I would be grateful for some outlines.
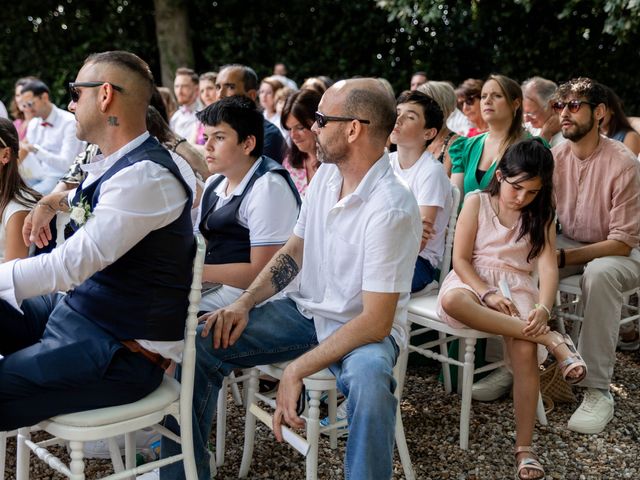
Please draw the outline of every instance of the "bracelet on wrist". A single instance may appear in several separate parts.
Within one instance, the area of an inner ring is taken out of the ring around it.
[[[487,297],[492,294],[494,294],[498,292],[498,289],[496,288],[490,288],[486,290],[480,298],[481,302],[486,304],[486,297]]]
[[[564,268],[565,266],[566,260],[566,256],[565,249],[561,248],[559,250],[559,259],[558,268]]]
[[[52,213],[56,213],[58,211],[49,204],[45,202],[38,202],[37,201],[36,206],[45,207],[49,209]]]
[[[184,138],[180,138],[180,139],[176,141],[173,145],[171,149],[175,154],[176,150],[181,143],[186,142],[186,139]]]
[[[551,317],[551,312],[550,310],[546,305],[542,304],[537,304],[537,302],[534,306],[536,309],[540,309],[544,310],[547,314],[547,318],[550,319]]]
[[[243,290],[241,294],[241,295],[246,294],[248,295],[252,298],[253,304],[254,307],[256,304],[255,297],[253,293],[248,290]]]

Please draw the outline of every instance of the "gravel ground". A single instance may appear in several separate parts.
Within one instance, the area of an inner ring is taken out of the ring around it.
[[[470,447],[466,452],[458,449],[459,398],[456,394],[446,395],[437,380],[438,367],[434,365],[409,367],[402,405],[403,418],[410,451],[417,478],[427,480],[470,480],[514,478],[513,450],[514,428],[511,399],[507,398],[491,403],[474,402],[472,408]],[[640,353],[619,353],[612,390],[616,403],[615,417],[603,433],[590,436],[568,432],[566,424],[576,404],[558,404],[549,415],[549,426],[537,426],[534,442],[547,471],[547,479],[605,480],[640,479]],[[304,461],[290,446],[277,444],[264,427],[260,427],[250,477],[256,479],[304,479]],[[218,479],[237,478],[242,451],[243,427],[242,414],[231,402],[228,424],[226,464],[218,471]],[[319,479],[341,479],[345,440],[339,442],[339,452],[332,452],[324,438],[321,443]],[[43,466],[42,462],[31,461],[31,480],[42,480],[63,478]],[[99,478],[110,471],[109,461],[89,460],[86,478]],[[15,479],[15,442],[10,440],[8,448],[8,463],[5,479]],[[402,468],[396,454],[394,479],[403,478]]]

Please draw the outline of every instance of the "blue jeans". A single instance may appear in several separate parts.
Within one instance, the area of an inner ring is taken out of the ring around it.
[[[206,480],[210,479],[209,456],[207,445],[215,415],[218,394],[224,377],[234,369],[281,362],[295,359],[318,344],[313,321],[300,314],[294,302],[288,299],[280,299],[251,310],[248,324],[238,341],[227,349],[213,349],[211,336],[204,337],[196,335],[196,348],[197,352],[193,406],[193,434],[195,457],[199,479]],[[391,337],[380,343],[367,345],[353,351],[340,362],[330,367],[338,379],[338,386],[345,393],[349,394],[348,410],[350,429],[345,466],[346,478],[391,478],[396,402],[393,392],[395,388],[392,371],[397,355],[397,348]],[[161,469],[161,478],[169,480],[184,479],[182,463],[175,463]],[[180,446],[163,437],[162,458],[180,453]],[[167,427],[177,432],[178,427],[173,418],[167,418]]]
[[[411,293],[417,292],[423,289],[439,276],[439,270],[433,267],[429,261],[419,256],[418,255],[416,262],[412,282]]]

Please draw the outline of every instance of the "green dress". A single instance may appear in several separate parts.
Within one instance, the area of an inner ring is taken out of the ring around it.
[[[450,146],[449,153],[452,163],[452,173],[464,173],[464,190],[463,195],[479,189],[484,190],[489,184],[493,176],[498,162],[493,163],[483,176],[479,183],[476,178],[476,173],[482,154],[485,140],[486,140],[488,133],[484,133],[473,137],[460,137]]]

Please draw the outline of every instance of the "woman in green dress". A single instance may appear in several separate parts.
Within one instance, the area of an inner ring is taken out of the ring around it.
[[[491,75],[484,83],[482,89],[480,103],[482,117],[489,127],[486,133],[472,137],[461,137],[452,144],[449,151],[452,163],[452,170],[451,181],[460,188],[462,196],[472,191],[486,188],[494,174],[496,166],[507,148],[525,137],[522,108],[522,91],[518,83],[504,75]]]

